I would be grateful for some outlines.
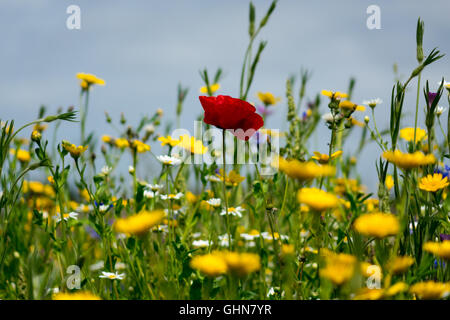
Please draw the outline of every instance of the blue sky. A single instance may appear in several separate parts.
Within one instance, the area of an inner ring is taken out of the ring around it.
[[[78,82],[74,75],[78,72],[93,73],[105,79],[107,86],[93,89],[88,127],[99,134],[115,132],[104,122],[104,111],[108,111],[116,122],[123,110],[131,123],[137,123],[144,114],[153,114],[158,107],[164,109],[166,120],[173,120],[176,100],[176,87],[179,82],[191,89],[185,104],[182,126],[191,130],[195,119],[202,111],[198,98],[198,89],[202,84],[198,71],[206,66],[210,71],[222,66],[225,75],[220,93],[237,96],[241,63],[248,38],[248,1],[237,0],[221,1],[216,0],[128,1],[3,0],[0,4],[0,31],[2,46],[0,53],[0,103],[2,119],[15,119],[19,124],[35,119],[40,104],[46,105],[50,111],[78,104]],[[375,110],[380,127],[387,123],[391,88],[394,83],[393,64],[397,62],[401,76],[407,77],[415,65],[415,27],[419,15],[425,22],[425,53],[437,46],[444,53],[450,53],[448,12],[450,12],[450,2],[445,0],[425,1],[402,1],[328,0],[306,1],[281,0],[260,39],[269,41],[263,53],[249,97],[249,101],[256,101],[256,91],[271,91],[284,99],[286,78],[292,74],[297,74],[301,67],[312,70],[313,76],[308,86],[307,97],[312,98],[322,89],[346,90],[349,78],[353,75],[357,81],[354,96],[355,101],[378,97],[386,101]],[[376,180],[375,162],[381,151],[372,143],[359,160],[360,167],[371,173],[362,179],[373,191]],[[442,77],[449,76],[449,59],[447,55],[424,72],[423,79],[429,80],[433,89]],[[66,7],[75,3],[81,7],[81,30],[67,30],[66,25]],[[366,9],[371,3],[381,7],[381,30],[369,30],[366,26]],[[319,132],[312,140],[311,150],[326,151],[329,137],[326,127],[322,124]],[[286,111],[285,98],[275,115],[266,122],[268,127],[284,129]],[[77,140],[79,130],[75,124],[66,124],[61,138]],[[415,81],[405,103],[406,112],[412,114],[415,104]],[[271,2],[266,0],[256,0],[257,18],[262,16]],[[359,139],[356,131],[347,145],[348,149]],[[403,125],[413,125],[411,118],[405,118]],[[322,111],[326,113],[326,105],[322,104]]]

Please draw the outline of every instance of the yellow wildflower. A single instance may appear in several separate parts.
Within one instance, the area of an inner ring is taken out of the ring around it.
[[[257,96],[262,103],[266,106],[269,106],[277,104],[282,99],[279,97],[275,97],[272,93],[268,92],[259,92],[258,91]]]
[[[54,300],[101,300],[101,298],[89,292],[85,291],[78,291],[80,292],[70,293],[57,293],[52,296],[53,301]]]
[[[339,106],[342,109],[354,111],[365,111],[365,107],[361,105],[358,105],[348,100],[343,100],[345,101],[340,101]]]
[[[166,137],[159,137],[157,140],[161,142],[161,146],[169,145],[173,147],[181,142],[179,141],[181,140],[172,139],[172,138],[170,135]]]
[[[423,165],[433,164],[436,160],[433,154],[428,154],[426,155],[419,151],[412,153],[403,153],[398,150],[393,151],[386,151],[383,153],[383,157],[390,162],[395,164],[399,167],[403,169],[409,169],[416,168]]]
[[[290,244],[283,244],[281,248],[281,251],[282,255],[287,256],[293,255],[295,253],[295,249],[294,245]]]
[[[39,131],[37,132],[41,133],[47,129],[48,125],[49,124],[41,123],[36,123],[33,127],[33,131]]]
[[[203,154],[207,152],[208,148],[204,146],[201,140],[196,140],[195,137],[186,134],[180,137],[180,142],[178,145],[186,150],[187,150],[194,154]]]
[[[351,255],[343,253],[337,254],[333,252],[326,249],[321,249],[321,255],[325,258],[326,266],[320,270],[320,276],[329,280],[336,285],[341,285],[348,281],[352,278],[354,273],[355,265],[357,261],[355,257]]]
[[[186,194],[186,198],[189,203],[193,204],[197,202],[198,198],[199,197],[195,195],[191,192],[189,190]]]
[[[150,151],[151,147],[148,145],[139,140],[134,140],[132,143],[132,148],[136,150],[139,153],[143,153],[149,151]]]
[[[444,240],[444,241],[440,243],[436,242],[426,242],[423,247],[424,250],[433,254],[434,255],[439,257],[443,259],[450,260],[450,240]]]
[[[344,153],[340,150],[335,152],[331,155],[331,157],[327,154],[322,154],[319,152],[313,152],[315,156],[312,156],[312,160],[313,159],[317,161],[321,164],[327,164],[329,161],[334,159],[338,157]]]
[[[340,91],[334,92],[327,90],[323,90],[322,89],[321,94],[330,98],[331,99],[335,99],[340,100],[342,98],[346,98],[349,96],[345,93],[339,92]]]
[[[105,81],[102,79],[92,74],[80,73],[76,74],[77,78],[81,80],[81,86],[83,89],[87,89],[92,85],[94,84],[103,86],[105,85]]]
[[[245,180],[245,177],[241,176],[240,175],[239,173],[233,170],[231,170],[225,177],[225,182],[227,186],[236,186],[240,184],[241,182]],[[219,174],[217,174],[217,176],[222,182],[223,180],[223,169],[219,169]]]
[[[42,137],[42,136],[41,132],[37,131],[38,130],[33,130],[31,136],[32,141],[39,142]]]
[[[396,283],[387,289],[385,291],[385,295],[389,297],[392,296],[394,296],[400,293],[404,292],[408,289],[408,285],[406,283],[402,282],[398,282]]]
[[[63,140],[62,142],[62,146],[64,149],[65,150],[70,153],[71,156],[75,159],[79,158],[81,154],[85,152],[87,150],[88,146],[77,146],[67,141]]]
[[[208,254],[194,257],[190,262],[190,266],[194,269],[198,270],[206,275],[211,277],[215,277],[224,274],[228,271],[228,267],[226,261],[221,256],[214,253]]]
[[[414,264],[414,260],[412,257],[408,256],[397,256],[389,263],[388,267],[391,271],[392,273],[396,274],[400,274],[406,272],[409,267],[413,264]]]
[[[140,235],[145,233],[149,231],[153,227],[159,223],[163,219],[164,215],[164,211],[160,210],[150,212],[148,211],[143,211],[135,215],[124,218],[120,218],[115,221],[114,226],[115,231],[122,233],[133,235]]]
[[[224,260],[227,265],[229,271],[234,274],[239,276],[243,276],[259,270],[261,266],[260,258],[259,255],[252,253],[243,253],[224,251],[226,252],[220,252]]]
[[[357,293],[353,299],[356,300],[377,300],[382,299],[384,294],[384,290],[382,289],[375,289],[365,288],[363,289],[362,289]]]
[[[107,135],[103,135],[102,138],[101,138],[104,143],[106,143],[111,144],[113,140],[113,138],[111,136]]]
[[[212,94],[213,94],[220,89],[220,84],[216,83],[211,85],[210,84],[209,88]],[[208,94],[208,90],[206,86],[204,86],[200,88],[200,92],[204,94]]]
[[[400,226],[398,219],[395,215],[390,214],[386,213],[375,212],[362,215],[354,221],[354,227],[356,231],[362,234],[367,236],[379,238],[383,238],[388,236],[395,235],[399,232]]]
[[[334,195],[320,189],[314,188],[303,188],[298,191],[297,198],[299,203],[305,204],[312,209],[316,211],[324,211],[328,209],[332,209],[337,207],[339,203],[338,198]]]
[[[385,181],[385,185],[388,190],[391,190],[394,185],[394,180],[392,176],[393,175],[387,175]]]
[[[20,162],[25,163],[29,162],[31,159],[30,153],[28,151],[21,149],[16,150],[14,149],[10,149],[10,153],[13,155],[16,155],[17,158]]]
[[[364,191],[364,186],[360,185],[358,181],[359,180],[353,179],[341,178],[337,178],[332,181],[336,184],[333,190],[337,195],[341,195],[342,196],[347,192],[359,193],[363,193]]]
[[[412,127],[408,127],[400,130],[399,134],[401,138],[409,142],[414,141],[414,128]],[[426,130],[420,128],[416,128],[416,142],[418,142],[422,140],[427,138],[427,135]]]
[[[128,140],[124,138],[119,138],[115,140],[115,144],[117,148],[123,149],[129,147],[129,145],[130,145]]]
[[[48,176],[47,179],[51,184],[55,184],[55,181],[53,176]]]
[[[416,295],[420,299],[438,299],[442,298],[446,296],[450,293],[450,283],[446,283],[431,281],[427,281],[421,282],[415,284],[410,287],[410,292]]]
[[[37,194],[43,194],[45,189],[44,190],[44,186],[42,183],[35,181],[24,181],[23,184],[23,192],[25,193],[29,192]]]
[[[374,211],[378,208],[379,204],[379,200],[377,199],[371,198],[364,200],[364,205],[365,203],[366,207],[367,212],[372,212]]]
[[[330,176],[335,174],[335,168],[331,166],[327,165],[319,165],[311,161],[309,162],[301,162],[297,160],[287,160],[279,156],[278,165],[275,160],[272,164],[273,167],[278,168],[283,172],[289,176],[296,179],[301,180],[308,180],[319,177],[326,176]]]
[[[421,178],[420,182],[419,183],[419,189],[431,192],[435,192],[441,189],[445,188],[450,184],[447,177],[443,178],[442,174],[438,173],[434,173],[433,175],[429,174],[425,177]]]

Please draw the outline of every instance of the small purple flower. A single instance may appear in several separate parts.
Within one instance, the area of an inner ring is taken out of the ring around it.
[[[257,106],[257,110],[259,114],[260,113],[263,117],[270,116],[273,112],[274,111],[269,108],[264,107],[266,106]]]
[[[94,239],[100,239],[100,237],[96,231],[91,227],[89,226],[87,226],[85,227],[88,234]]]
[[[428,107],[431,107],[431,105],[435,99],[437,95],[437,93],[429,92],[428,93],[427,101]]]
[[[440,234],[440,240],[443,241],[450,240],[450,234]]]

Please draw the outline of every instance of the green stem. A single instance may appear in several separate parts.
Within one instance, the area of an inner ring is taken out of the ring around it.
[[[223,148],[222,152],[223,166],[223,175],[222,173],[223,178],[222,182],[224,199],[225,205],[226,228],[227,230],[229,242],[229,247],[231,251],[232,246],[231,243],[231,234],[229,221],[228,204],[226,188],[226,144],[225,140],[226,136],[226,131],[224,128],[222,131],[222,138]]]
[[[420,91],[421,73],[419,73],[418,78],[418,83],[416,101],[415,118],[414,135],[414,151],[416,147],[416,136],[418,117],[418,111],[419,103]],[[431,153],[431,150],[430,151]]]

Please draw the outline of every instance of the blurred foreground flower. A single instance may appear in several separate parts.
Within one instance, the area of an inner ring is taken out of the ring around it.
[[[314,178],[326,176],[330,176],[334,175],[335,171],[334,167],[326,165],[319,165],[313,162],[301,162],[297,160],[287,160],[279,156],[277,165],[276,161],[272,161],[272,166],[279,169],[290,177],[300,180],[309,180]]]
[[[55,300],[101,300],[101,298],[87,291],[79,291],[81,292],[69,293],[57,293],[53,295],[52,299]]]
[[[430,253],[443,259],[450,260],[450,240],[444,240],[444,241],[440,243],[436,242],[426,242],[423,247],[424,251],[430,252]]]
[[[151,228],[160,223],[164,216],[164,212],[160,210],[152,211],[153,212],[144,211],[135,215],[124,218],[120,218],[115,221],[114,226],[114,230],[118,232],[130,235],[141,235],[149,231]]]
[[[298,191],[297,200],[298,198],[299,203],[305,204],[312,209],[316,211],[323,211],[337,207],[339,203],[337,197],[333,194],[327,192],[320,189],[314,188],[303,188]]]
[[[421,299],[439,299],[444,298],[448,296],[450,292],[450,283],[446,283],[431,281],[427,281],[421,282],[415,284],[410,287],[410,292],[417,296]]]
[[[356,231],[364,235],[371,237],[379,238],[383,238],[389,236],[396,235],[400,229],[400,225],[397,217],[391,214],[376,212],[378,213],[374,213],[364,214],[357,218],[354,222],[354,227]]]
[[[426,155],[419,151],[412,153],[402,153],[399,149],[394,151],[386,151],[383,153],[383,157],[390,162],[395,164],[399,167],[403,169],[411,169],[416,168],[420,166],[432,164],[436,163],[436,159],[433,154],[428,154]]]
[[[226,251],[215,251],[209,254],[194,257],[190,263],[191,267],[198,270],[208,276],[214,277],[222,274],[229,273],[239,276],[243,276],[259,270],[261,266],[260,258],[257,254],[251,253],[242,253]]]

